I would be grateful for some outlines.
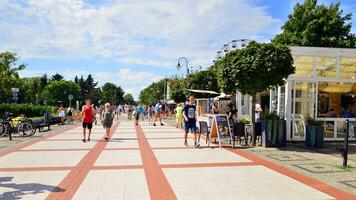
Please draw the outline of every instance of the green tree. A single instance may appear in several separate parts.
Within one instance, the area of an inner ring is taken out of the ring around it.
[[[11,88],[17,87],[18,89],[21,85],[21,79],[20,81],[18,72],[22,70],[26,67],[24,64],[18,64],[18,60],[21,58],[15,53],[7,52],[2,52],[4,53],[0,53],[0,101],[3,102],[11,102],[12,98],[12,95]]]
[[[218,79],[216,75],[213,70],[208,69],[208,70],[201,71],[190,74],[186,79],[185,82],[186,89],[209,90],[212,91],[219,92],[220,90],[218,83]],[[194,96],[199,98],[203,98],[210,97],[209,95],[205,94],[203,94],[195,93]],[[186,92],[187,96],[191,95],[192,93],[190,92]]]
[[[277,35],[272,41],[276,43],[297,46],[335,47],[355,47],[356,37],[351,32],[352,22],[351,24],[352,14],[350,13],[343,15],[343,11],[340,7],[340,3],[333,3],[328,6],[324,5],[318,5],[318,0],[305,0],[303,4],[297,3],[292,14],[289,15],[286,22],[282,27],[283,32]]]
[[[184,79],[176,78],[168,81],[168,84],[170,88],[170,98],[176,102],[178,103],[183,102],[185,102],[187,99],[185,92],[186,87],[184,83],[185,83]]]
[[[254,132],[255,114],[256,94],[275,86],[280,86],[285,84],[285,80],[289,75],[294,73],[295,69],[293,65],[293,59],[290,50],[288,46],[269,43],[266,44],[262,43],[251,42],[246,48],[240,49],[230,52],[221,60],[217,62],[216,66],[219,70],[219,80],[225,92],[230,93],[234,93],[237,89],[244,94],[248,94],[252,96],[252,116],[253,128],[252,135],[254,139],[251,145],[255,145],[255,130]]]
[[[109,102],[116,105],[125,103],[124,102],[124,93],[123,89],[119,86],[114,85],[116,84],[110,83],[105,83],[102,88],[102,100],[105,102]]]
[[[164,93],[165,89],[164,88],[168,80],[169,79],[163,79],[157,82],[154,82],[144,89],[140,91],[139,98],[140,103],[146,105],[148,105],[163,99],[164,97]]]
[[[51,81],[60,81],[64,79],[64,77],[58,73],[54,74],[51,78]]]
[[[63,80],[61,81],[52,81],[47,85],[42,93],[42,97],[44,102],[48,105],[56,105],[60,101],[64,103],[65,105],[69,105],[68,95],[71,94],[74,96],[74,101],[78,100],[80,95],[80,87],[72,81]]]
[[[132,105],[136,105],[136,102],[131,94],[126,94],[122,97],[124,98],[124,102],[127,104]]]
[[[41,91],[45,88],[48,83],[48,79],[47,74],[43,74],[45,75],[41,76],[40,80],[41,78]]]
[[[27,103],[39,104],[41,100],[41,94],[42,90],[41,83],[41,78],[39,77],[31,77],[29,78],[23,78],[21,79],[22,83],[20,89],[20,91],[23,91],[20,94],[20,102]]]

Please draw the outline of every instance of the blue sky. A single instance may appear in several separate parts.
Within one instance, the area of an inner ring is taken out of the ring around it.
[[[20,74],[24,76],[39,76],[45,73],[51,75],[57,72],[63,74],[66,79],[72,79],[76,76],[92,74],[101,86],[104,82],[112,82],[122,86],[125,91],[137,97],[140,90],[151,83],[165,76],[185,74],[183,70],[178,71],[175,67],[180,56],[188,57],[190,65],[207,67],[211,65],[217,51],[225,43],[235,39],[246,38],[264,42],[268,41],[277,33],[296,3],[303,0],[182,0],[178,1],[158,0],[145,1],[137,0],[0,0],[0,51],[10,51],[17,52],[23,62],[27,64],[27,69]],[[341,5],[345,12],[356,13],[356,5],[354,0],[341,0]],[[353,32],[356,32],[356,17],[353,17]],[[330,0],[319,0],[320,3],[336,2]]]

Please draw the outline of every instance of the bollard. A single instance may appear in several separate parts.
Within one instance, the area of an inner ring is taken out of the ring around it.
[[[348,118],[346,121],[346,132],[344,140],[343,158],[343,167],[347,167],[348,154],[348,150],[349,136],[349,125],[350,123]]]

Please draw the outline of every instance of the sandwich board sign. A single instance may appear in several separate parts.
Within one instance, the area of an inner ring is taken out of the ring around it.
[[[228,117],[226,114],[217,114],[213,116],[213,120],[209,140],[212,138],[218,138],[219,146],[221,149],[221,144],[223,140],[232,140],[232,136],[229,122]]]

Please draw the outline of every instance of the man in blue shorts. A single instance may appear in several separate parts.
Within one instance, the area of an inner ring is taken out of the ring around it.
[[[196,122],[196,113],[195,98],[192,96],[190,96],[189,99],[189,103],[186,105],[185,106],[183,110],[184,111],[183,115],[185,120],[185,138],[184,136],[185,142],[183,143],[187,146],[188,145],[187,141],[189,129],[194,135],[194,147],[196,148],[200,146],[197,142],[196,129],[197,131]]]

